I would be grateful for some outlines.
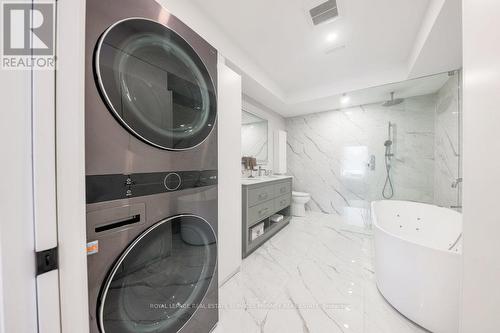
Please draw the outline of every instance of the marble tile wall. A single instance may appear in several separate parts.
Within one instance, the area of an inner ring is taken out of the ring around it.
[[[459,96],[459,75],[457,73],[449,79],[445,85],[438,91],[437,96],[435,124],[435,163],[434,186],[434,200],[435,204],[446,207],[455,206],[460,204],[460,186],[452,189],[451,184],[459,177],[459,161],[460,157],[459,130],[460,119],[459,110],[460,97]]]
[[[402,103],[391,107],[383,107],[380,103],[296,117],[287,119],[287,161],[289,174],[294,176],[294,190],[309,192],[312,197],[308,209],[327,213],[350,214],[359,215],[361,219],[366,219],[370,201],[380,199],[386,175],[384,160],[385,147],[384,143],[388,136],[387,129],[389,121],[396,124],[395,153],[391,174],[395,190],[394,199],[408,200],[432,203],[434,199],[434,146],[436,94],[409,98]],[[368,166],[370,155],[375,155],[376,163],[375,170],[371,170]]]

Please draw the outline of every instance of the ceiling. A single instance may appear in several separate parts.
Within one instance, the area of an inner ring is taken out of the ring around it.
[[[217,26],[245,55],[259,70],[258,76],[240,66],[239,60],[233,57],[228,61],[230,66],[242,75],[244,93],[285,116],[322,111],[335,108],[341,94],[404,80],[408,78],[459,68],[461,64],[460,0],[338,0],[339,17],[331,22],[313,27],[306,12],[321,0],[259,0],[245,1],[223,0],[191,0],[193,4]],[[270,81],[276,89],[268,89]],[[328,40],[332,34],[337,38]]]

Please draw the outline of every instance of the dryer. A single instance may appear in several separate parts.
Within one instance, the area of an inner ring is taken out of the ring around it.
[[[90,333],[136,333],[209,332],[218,321],[217,240],[217,51],[192,30],[153,0],[87,0],[85,98],[87,235]]]
[[[167,166],[170,170],[213,170],[217,168],[217,138],[216,131],[217,109],[217,51],[208,43],[187,26],[153,0],[87,0],[86,47],[85,121],[86,131],[86,174],[91,175],[140,173],[166,171]]]

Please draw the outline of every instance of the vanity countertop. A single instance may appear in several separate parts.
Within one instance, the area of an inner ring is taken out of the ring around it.
[[[263,183],[268,182],[276,181],[293,178],[292,176],[282,175],[273,175],[271,176],[265,176],[250,178],[241,178],[241,184],[244,186],[254,185]]]

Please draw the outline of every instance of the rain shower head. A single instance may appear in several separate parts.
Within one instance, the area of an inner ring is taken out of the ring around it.
[[[391,100],[387,101],[382,104],[382,106],[387,107],[388,107],[392,106],[397,105],[403,102],[404,100],[405,99],[401,98],[394,99],[394,92],[391,92]]]

